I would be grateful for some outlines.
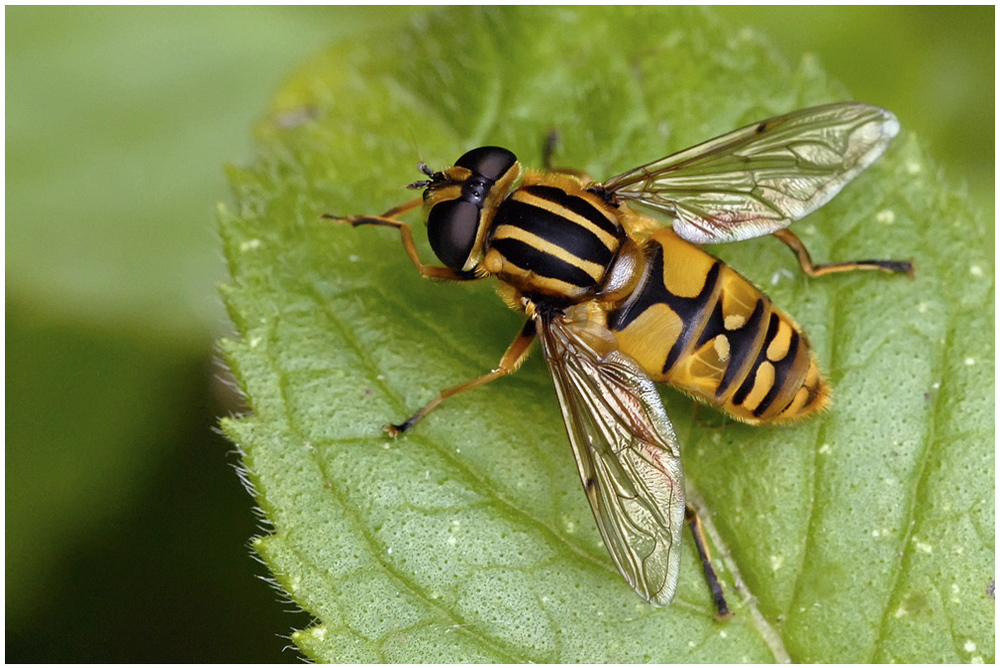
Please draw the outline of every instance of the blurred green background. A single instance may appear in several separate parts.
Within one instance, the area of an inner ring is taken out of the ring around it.
[[[246,544],[260,530],[249,495],[240,487],[233,448],[213,431],[219,416],[240,410],[238,396],[221,380],[212,343],[229,328],[214,286],[226,277],[214,232],[213,206],[228,197],[222,166],[252,159],[252,125],[283,78],[299,63],[332,42],[364,30],[391,30],[423,8],[43,8],[7,8],[6,232],[7,438],[6,459],[6,659],[13,662],[170,661],[298,661],[283,635],[310,622],[258,577],[268,576]],[[717,10],[736,30],[749,25],[767,35],[792,64],[811,56],[858,98],[896,111],[906,129],[924,137],[955,187],[966,188],[988,217],[994,206],[994,8],[762,8],[730,7]]]

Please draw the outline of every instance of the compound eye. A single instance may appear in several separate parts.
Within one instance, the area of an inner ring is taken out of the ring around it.
[[[461,199],[442,201],[433,207],[428,216],[427,224],[429,241],[437,257],[448,267],[460,272],[471,254],[476,238],[479,224],[480,210],[475,204]]]
[[[455,165],[465,168],[494,182],[500,179],[517,161],[515,154],[508,150],[500,147],[486,146],[474,149],[466,153],[457,160]]]

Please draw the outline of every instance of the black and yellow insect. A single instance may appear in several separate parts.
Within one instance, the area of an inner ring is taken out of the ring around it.
[[[757,123],[598,183],[571,172],[524,170],[510,150],[488,146],[465,152],[452,167],[438,172],[420,164],[427,179],[409,185],[424,195],[378,216],[326,217],[355,225],[380,225],[399,229],[405,251],[424,277],[448,280],[474,280],[496,275],[501,298],[529,318],[493,372],[442,392],[403,423],[386,427],[392,435],[407,430],[447,398],[511,373],[523,362],[535,337],[540,339],[584,487],[603,539],[622,576],[642,598],[657,605],[670,602],[676,587],[685,505],[679,446],[653,381],[664,381],[746,423],[767,424],[794,421],[824,408],[830,393],[803,330],[754,285],[695,244],[726,242],[773,234],[791,247],[809,276],[856,269],[912,273],[912,263],[876,260],[813,264],[804,246],[786,226],[821,206],[883,153],[900,126],[892,113],[871,105],[844,103],[805,109]],[[430,244],[443,266],[425,265],[419,257],[410,228],[398,218],[423,204]],[[708,560],[703,558],[721,615],[727,610]],[[672,225],[632,209],[634,203],[665,213]]]

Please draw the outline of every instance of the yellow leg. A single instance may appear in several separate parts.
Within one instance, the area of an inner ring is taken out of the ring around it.
[[[516,370],[527,357],[530,347],[536,336],[535,324],[533,320],[528,320],[521,331],[508,348],[496,369],[471,381],[446,389],[401,424],[388,425],[383,429],[393,437],[408,430],[446,399],[466,391],[479,387]]]
[[[813,263],[809,253],[799,238],[787,228],[773,233],[774,236],[790,247],[797,257],[803,272],[809,276],[816,277],[831,273],[858,270],[877,270],[889,273],[905,273],[912,278],[914,274],[914,266],[912,261],[872,260],[864,260],[817,264]]]
[[[473,280],[477,276],[472,272],[458,272],[446,267],[424,264],[419,257],[415,244],[410,226],[397,220],[396,216],[402,215],[420,206],[423,202],[423,198],[417,198],[391,209],[380,216],[349,216],[345,217],[323,214],[322,218],[340,223],[350,224],[354,227],[365,225],[383,226],[396,228],[400,231],[402,244],[407,254],[421,275],[429,278],[456,281]]]

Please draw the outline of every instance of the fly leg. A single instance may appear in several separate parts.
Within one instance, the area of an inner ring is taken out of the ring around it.
[[[384,429],[388,434],[395,436],[409,429],[446,399],[466,391],[479,387],[516,370],[527,357],[530,347],[536,336],[535,320],[528,320],[518,335],[510,345],[500,361],[498,367],[492,371],[468,382],[446,389],[402,423],[386,425]]]
[[[831,273],[858,270],[877,270],[889,273],[905,273],[912,278],[914,274],[914,266],[912,261],[875,260],[863,260],[814,264],[807,249],[799,238],[788,229],[781,229],[772,234],[791,248],[797,257],[803,272],[809,276],[816,277]]]
[[[728,618],[733,614],[729,609],[715,569],[711,562],[711,557],[703,531],[701,521],[695,508],[690,505],[686,505],[685,512],[685,517],[693,536],[697,550],[703,566],[703,570],[717,610],[716,618],[720,620]]]
[[[560,132],[555,129],[551,129],[546,135],[543,147],[543,168],[547,171],[579,177],[582,182],[588,183],[592,181],[591,177],[584,171],[568,168],[557,167],[553,165],[553,157],[560,140]]]
[[[328,214],[323,214],[321,218],[340,223],[350,224],[354,227],[365,225],[392,227],[399,230],[403,247],[409,257],[421,275],[428,278],[457,281],[472,280],[476,278],[474,272],[458,272],[446,267],[424,264],[418,254],[410,226],[395,218],[420,206],[423,202],[423,198],[417,198],[391,209],[380,216],[349,216],[345,217]]]

